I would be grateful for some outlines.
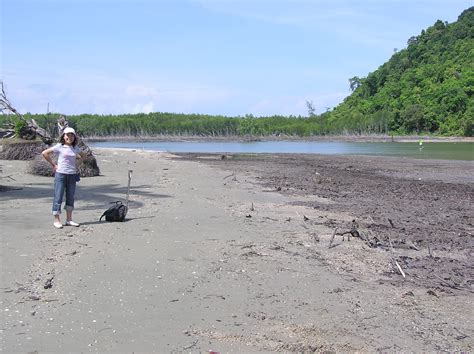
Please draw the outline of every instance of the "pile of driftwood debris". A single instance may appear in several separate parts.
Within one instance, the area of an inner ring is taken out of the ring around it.
[[[405,273],[396,258],[393,251],[393,245],[389,236],[388,243],[383,241],[376,236],[371,237],[369,233],[360,229],[358,224],[356,220],[352,220],[351,229],[346,231],[338,232],[338,228],[335,229],[329,243],[328,248],[332,248],[334,246],[333,242],[336,235],[341,236],[343,241],[345,236],[347,236],[347,240],[350,241],[350,237],[358,238],[365,242],[366,245],[370,248],[375,248],[379,247],[391,250],[390,251],[391,262],[393,265],[404,278],[406,277]],[[389,218],[389,221],[392,225],[392,222]],[[415,244],[412,246],[416,248]]]
[[[34,159],[37,156],[45,149],[49,146],[41,141],[36,140],[32,141],[25,140],[13,138],[5,138],[0,141],[1,146],[0,155],[0,159],[5,160],[22,160],[26,161]]]
[[[63,130],[70,125],[62,114],[57,121],[57,134],[55,138],[52,133],[40,127],[34,119],[27,120],[16,110],[7,98],[4,87],[3,81],[0,81],[1,90],[0,95],[0,113],[11,115],[12,119],[2,128],[0,128],[0,159],[9,160],[31,160],[27,172],[35,175],[52,176],[53,172],[51,166],[41,157],[41,152],[53,144],[58,142]],[[86,154],[85,158],[81,159],[78,165],[78,171],[82,177],[88,177],[100,175],[100,171],[96,160],[91,149],[78,136],[78,145]]]

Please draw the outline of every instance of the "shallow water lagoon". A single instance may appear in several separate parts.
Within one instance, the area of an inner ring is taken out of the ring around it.
[[[266,141],[248,142],[230,141],[222,142],[208,141],[152,142],[115,141],[111,142],[95,142],[89,145],[93,147],[140,149],[154,151],[164,151],[174,153],[288,153],[357,155],[375,155],[405,157],[427,159],[468,160],[474,160],[474,143],[468,142],[426,142],[421,145],[417,142],[349,142],[327,141],[322,142],[314,141]]]

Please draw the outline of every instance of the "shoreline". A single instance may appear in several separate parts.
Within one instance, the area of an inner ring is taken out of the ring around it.
[[[474,143],[474,137],[437,137],[421,135],[419,136],[399,136],[377,135],[350,135],[299,137],[293,136],[257,136],[253,137],[237,136],[198,136],[164,135],[157,135],[153,136],[120,136],[98,137],[84,137],[83,139],[87,142],[118,141],[157,142],[161,141],[165,142],[194,141],[201,141],[205,142],[214,141],[230,141],[247,142],[270,141],[334,141],[357,142],[416,142],[420,140],[427,142],[459,142]]]

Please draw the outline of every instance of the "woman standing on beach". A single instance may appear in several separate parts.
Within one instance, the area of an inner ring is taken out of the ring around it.
[[[64,192],[66,195],[66,200],[65,204],[66,214],[66,226],[73,226],[77,227],[80,225],[72,220],[72,213],[74,209],[74,200],[76,183],[79,179],[76,166],[76,159],[81,158],[80,149],[77,145],[77,137],[74,128],[66,127],[63,132],[59,143],[54,146],[43,151],[42,155],[52,166],[55,179],[54,182],[54,197],[52,211],[54,218],[53,226],[59,229],[64,227],[60,220],[61,208]],[[58,155],[57,165],[50,155],[53,153]]]

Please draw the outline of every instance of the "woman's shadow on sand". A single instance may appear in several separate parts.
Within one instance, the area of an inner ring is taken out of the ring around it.
[[[108,185],[99,184],[91,186],[84,186],[79,183],[76,192],[76,201],[86,204],[79,209],[90,210],[98,209],[100,205],[105,207],[109,204],[119,200],[123,202],[125,201],[128,188],[118,184],[106,184]],[[53,183],[35,183],[23,185],[16,184],[8,186],[3,186],[0,196],[0,200],[39,199],[50,198],[52,202],[53,192]],[[144,206],[142,202],[133,200],[135,196],[154,198],[172,198],[172,195],[156,193],[151,190],[157,186],[147,185],[135,185],[130,190],[130,207],[137,208]]]
[[[118,222],[112,222],[114,223],[120,224],[121,223],[126,223],[130,221],[142,219],[151,219],[155,217],[156,216],[149,216],[145,217],[126,217],[124,221]],[[100,220],[93,221],[89,221],[83,222],[80,224],[86,226],[89,225],[99,225],[103,224],[112,223],[108,221],[104,220],[98,221]]]

